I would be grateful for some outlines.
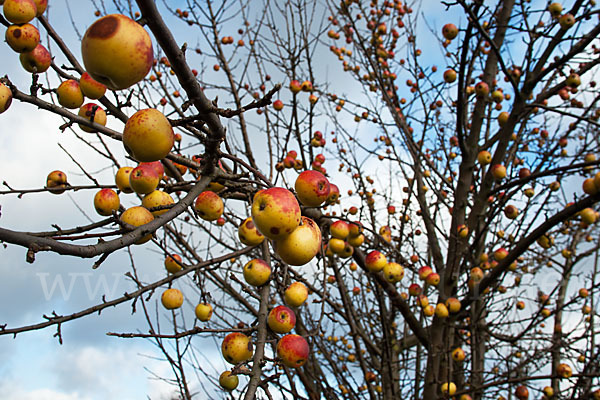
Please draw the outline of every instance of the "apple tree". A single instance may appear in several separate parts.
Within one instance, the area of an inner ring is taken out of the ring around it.
[[[95,151],[115,180],[101,181],[87,170],[84,158],[67,154],[83,175],[78,183],[56,169],[39,188],[5,188],[1,196],[53,196],[85,190],[98,217],[87,225],[28,233],[13,227],[0,227],[1,242],[23,247],[25,261],[33,263],[40,251],[93,260],[88,266],[100,270],[113,254],[141,246],[154,248],[165,267],[164,277],[147,283],[139,278],[132,254],[129,292],[72,314],[54,315],[37,324],[17,327],[0,325],[0,335],[19,335],[37,329],[59,327],[111,307],[132,304],[145,316],[147,333],[108,332],[124,340],[151,339],[172,368],[178,398],[202,398],[207,382],[214,386],[211,396],[240,398],[375,399],[599,399],[600,369],[596,311],[599,242],[597,203],[600,199],[598,87],[600,11],[593,0],[569,0],[341,1],[288,0],[281,2],[182,1],[161,3],[148,0],[89,2],[96,9],[79,41],[45,11],[63,6],[40,0],[3,0],[6,42],[30,76],[28,81],[0,78],[0,112],[10,113],[11,100],[63,117],[61,130]],[[226,369],[208,366],[197,357],[210,338],[217,338]]]

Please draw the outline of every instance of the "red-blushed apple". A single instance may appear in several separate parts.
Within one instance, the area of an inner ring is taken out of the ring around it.
[[[28,24],[22,25],[12,25],[6,30],[5,39],[7,43],[13,51],[20,53],[32,51],[40,42],[40,34],[38,30],[34,25]]]
[[[443,75],[443,78],[446,83],[452,83],[457,79],[457,75],[456,71],[452,69],[449,69],[445,71]]]
[[[500,248],[496,250],[495,250],[493,254],[494,254],[494,258],[496,261],[500,261],[504,259],[508,254],[508,250],[504,248]]]
[[[211,305],[207,303],[199,303],[195,308],[195,314],[197,319],[203,322],[205,322],[209,321],[212,316],[213,312],[213,309]]]
[[[526,386],[522,385],[520,385],[516,388],[515,393],[515,397],[519,400],[528,400],[529,396],[529,392]]]
[[[265,238],[263,234],[258,230],[251,217],[247,217],[238,228],[238,237],[242,243],[248,246],[256,246],[262,243]]]
[[[560,16],[559,21],[559,25],[560,25],[562,29],[566,30],[570,28],[574,25],[576,21],[574,16],[569,13],[567,13]]]
[[[154,217],[146,208],[139,206],[135,206],[126,210],[120,217],[120,221],[123,223],[128,224],[134,227],[138,227],[148,223],[152,221]],[[149,233],[138,240],[134,244],[142,244],[147,242],[152,239],[152,233]]]
[[[489,88],[488,84],[482,81],[479,81],[475,86],[475,93],[477,97],[484,97],[488,95],[489,93]]]
[[[306,80],[302,82],[301,86],[301,90],[305,92],[312,92],[313,90],[313,86],[311,81]]]
[[[520,310],[523,310],[525,307],[525,303],[522,301],[518,301],[516,304],[516,308]]]
[[[348,237],[349,233],[349,228],[348,224],[344,221],[343,220],[340,220],[336,221],[330,225],[330,233],[332,237],[344,240]]]
[[[127,88],[141,81],[147,75],[153,64],[154,58],[151,38],[141,25],[124,15],[118,14],[112,14],[100,18],[87,29],[81,42],[82,57],[87,72],[97,81],[105,85],[112,90],[119,90]]]
[[[418,294],[416,301],[418,305],[422,308],[424,308],[428,306],[429,305],[429,301],[427,296],[423,294],[419,295]]]
[[[36,5],[36,16],[38,17],[42,15],[45,11],[47,7],[48,3],[48,0],[33,0]]]
[[[519,210],[514,205],[508,204],[504,209],[504,213],[507,218],[511,219],[515,219],[517,218],[519,214]]]
[[[317,207],[323,204],[327,200],[330,190],[330,184],[326,177],[320,172],[312,170],[308,170],[302,172],[297,178],[295,182],[295,190],[299,200],[304,205],[308,207]]]
[[[404,275],[404,268],[399,264],[395,262],[387,262],[383,269],[384,276],[388,282],[395,283],[400,282]]]
[[[299,266],[306,264],[318,253],[321,247],[321,232],[317,224],[310,218],[302,216],[301,219],[302,223],[290,234],[286,237],[282,239],[274,241],[274,246],[275,250],[282,260],[290,265]]]
[[[129,179],[130,186],[136,193],[141,194],[147,194],[151,193],[155,191],[160,181],[160,178],[156,172],[156,170],[150,166],[146,164],[147,165],[139,165],[132,170],[130,174]]]
[[[548,10],[550,13],[554,18],[558,18],[562,13],[563,9],[562,4],[561,4],[557,2],[553,2],[548,6]]]
[[[93,79],[89,73],[85,72],[80,77],[79,83],[81,90],[85,96],[91,99],[99,99],[104,96],[107,89],[105,85]]]
[[[0,114],[6,111],[10,106],[12,102],[12,98],[13,98],[11,89],[7,86],[1,82],[0,83]]]
[[[450,23],[446,24],[442,27],[442,34],[444,38],[448,40],[452,40],[457,37],[458,33],[458,29],[455,24]]]
[[[21,64],[25,70],[31,73],[42,73],[46,71],[50,66],[52,61],[52,57],[46,48],[42,45],[38,44],[34,49],[28,52],[20,53],[19,58]]]
[[[284,295],[284,299],[287,305],[294,307],[298,307],[302,305],[307,300],[308,296],[308,290],[304,284],[300,282],[294,282],[285,290]]]
[[[299,335],[293,334],[287,334],[278,341],[276,349],[277,355],[286,366],[290,368],[297,368],[303,365],[308,359],[310,351],[309,346],[305,338]]]
[[[373,250],[366,255],[365,260],[365,267],[371,272],[375,273],[380,271],[384,269],[387,264],[387,257],[377,250]]]
[[[271,273],[271,267],[267,263],[267,262],[261,259],[254,259],[245,264],[243,268],[243,275],[246,282],[251,285],[258,287],[263,285],[269,280]]]
[[[127,120],[123,133],[123,143],[126,150],[132,157],[141,162],[148,162],[157,161],[167,156],[174,144],[174,133],[171,125],[167,118],[159,111],[152,108],[139,110]]]
[[[568,364],[564,363],[561,363],[557,366],[556,371],[557,375],[562,378],[570,378],[572,375],[572,369]]]
[[[492,160],[492,156],[490,152],[486,150],[483,150],[478,153],[477,159],[480,165],[488,165]]]
[[[466,239],[467,238],[469,234],[469,230],[467,226],[464,224],[462,224],[457,227],[457,231],[458,237],[462,239]]]
[[[501,164],[496,164],[491,167],[491,173],[495,180],[501,180],[505,178],[506,176],[506,168]]]
[[[454,349],[451,354],[453,360],[457,362],[461,362],[464,361],[465,357],[465,352],[460,347],[455,349]]]
[[[104,188],[98,191],[94,197],[94,206],[97,213],[102,216],[110,216],[119,209],[120,205],[120,200],[118,194],[112,189],[108,188]]]
[[[79,110],[78,115],[85,118],[91,122],[93,122],[103,126],[105,126],[107,121],[107,117],[106,113],[103,108],[98,105],[94,103],[87,103],[82,106]],[[80,123],[79,126],[82,130],[89,133],[94,133],[98,131],[93,128]]]
[[[227,362],[234,365],[250,359],[253,354],[253,346],[251,338],[240,332],[231,332],[224,339],[221,346],[222,355]]]
[[[379,229],[379,233],[382,238],[388,243],[390,243],[392,238],[391,228],[388,226],[383,226]]]
[[[419,284],[415,283],[414,283],[409,286],[408,291],[409,295],[415,297],[421,294],[422,292],[422,288]]]
[[[231,371],[227,370],[227,371],[222,372],[219,377],[219,385],[224,389],[228,391],[232,391],[236,389],[239,383],[239,379],[237,375],[232,374]]]
[[[284,105],[282,101],[278,99],[273,102],[273,108],[277,111],[281,111],[283,109]]]
[[[66,108],[73,109],[81,107],[84,101],[84,97],[82,92],[77,81],[72,79],[68,79],[70,80],[63,81],[59,86],[56,91],[58,99],[59,104]]]
[[[554,391],[552,387],[550,386],[545,386],[542,391],[547,400],[553,397],[554,395]]]
[[[182,260],[181,256],[177,254],[172,254],[174,255],[169,255],[165,258],[164,265],[167,272],[171,273],[175,273],[181,270],[182,268],[182,263],[181,265]]]
[[[435,307],[435,315],[439,318],[446,318],[449,316],[449,312],[445,304],[443,303],[437,303]]]
[[[426,265],[421,267],[420,267],[418,271],[419,279],[423,280],[424,281],[433,271],[431,267]]]
[[[156,172],[160,179],[162,180],[165,174],[165,170],[163,164],[159,161],[156,161],[152,162],[142,162],[138,165],[147,165],[153,168]]]
[[[470,277],[473,281],[477,283],[481,281],[483,279],[484,275],[484,274],[483,270],[479,267],[473,267],[470,271]]]
[[[51,193],[56,194],[60,194],[64,192],[68,185],[67,181],[67,177],[65,173],[58,170],[56,170],[49,173],[46,180],[46,187]]]
[[[197,198],[194,204],[194,209],[198,214],[201,218],[207,221],[213,221],[218,219],[223,214],[224,208],[224,204],[221,198],[215,193],[211,191],[203,191]]]
[[[451,314],[455,314],[459,312],[461,308],[461,303],[458,299],[454,297],[451,297],[447,299],[445,303],[448,309]]]
[[[292,92],[293,93],[295,94],[300,92],[301,90],[301,85],[299,81],[297,80],[292,80],[290,83],[289,87]]]
[[[430,317],[434,315],[435,313],[435,308],[433,305],[429,304],[422,308],[424,316]]]
[[[164,307],[169,310],[180,308],[183,303],[184,299],[182,292],[179,289],[171,288],[164,291],[161,296],[161,302]]]
[[[273,332],[281,334],[288,333],[294,328],[296,321],[296,317],[294,312],[290,308],[280,305],[270,310],[267,321],[269,327]]]
[[[252,220],[260,232],[265,236],[274,240],[282,239],[289,235],[299,226],[301,218],[301,212],[298,202],[292,193],[287,189],[280,187],[273,187],[268,189],[257,192],[254,197],[251,210]]]
[[[451,382],[446,382],[442,384],[440,389],[442,394],[446,396],[453,396],[456,392],[456,387],[455,383]]]
[[[440,280],[440,276],[438,273],[432,272],[425,278],[426,283],[432,286],[436,286],[439,284]]]
[[[327,200],[326,199],[326,204],[330,205],[334,204],[338,202],[340,196],[340,192],[338,186],[334,184],[330,183],[330,191]]]
[[[133,189],[131,188],[129,178],[130,180],[130,175],[134,168],[132,167],[120,167],[115,176],[115,182],[119,190],[124,193],[133,193]]]
[[[24,24],[29,22],[36,17],[37,13],[37,8],[35,2],[32,0],[4,0],[3,11],[4,16],[10,23],[15,24]]]
[[[170,208],[165,208],[158,210],[153,210],[151,209],[166,206],[174,204],[174,201],[170,194],[160,190],[155,190],[150,193],[145,195],[142,201],[142,206],[150,210],[154,217],[157,217],[167,212]]]

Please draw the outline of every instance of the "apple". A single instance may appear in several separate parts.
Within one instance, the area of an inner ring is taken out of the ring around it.
[[[108,188],[104,188],[98,191],[94,197],[94,205],[95,209],[99,215],[104,216],[110,216],[119,209],[120,205],[120,200],[118,194],[112,189]]]
[[[257,192],[254,197],[251,209],[252,219],[258,230],[265,236],[271,239],[276,240],[282,239],[289,235],[299,226],[301,218],[301,212],[298,202],[292,193],[287,189],[280,187],[274,187]]]
[[[305,92],[312,92],[313,90],[313,86],[311,81],[306,80],[302,82],[301,86],[301,90]]]
[[[459,312],[461,308],[461,303],[458,299],[454,297],[451,297],[447,299],[445,303],[448,309],[451,314],[455,314]]]
[[[499,114],[497,118],[498,124],[502,127],[508,122],[510,115],[508,112],[504,111],[500,113]]]
[[[267,262],[261,259],[254,259],[245,264],[243,268],[243,275],[246,282],[251,285],[258,287],[263,285],[269,280],[271,273],[271,267],[267,263]]]
[[[550,386],[545,386],[542,391],[543,391],[544,394],[548,399],[553,397],[554,395],[554,391],[552,387]]]
[[[386,256],[377,250],[373,250],[366,255],[365,260],[365,267],[371,272],[375,273],[380,271],[384,269],[384,267],[388,264]]]
[[[535,192],[533,188],[526,188],[523,192],[525,195],[526,196],[529,198],[533,197],[535,194]]]
[[[519,214],[519,210],[513,205],[508,204],[504,209],[504,213],[507,218],[512,219],[516,219]]]
[[[452,69],[449,69],[445,71],[443,75],[443,78],[446,83],[452,83],[457,79],[457,75],[456,71]]]
[[[346,244],[346,242],[342,239],[332,237],[329,241],[327,246],[329,250],[338,255],[342,253]]]
[[[422,289],[420,285],[416,283],[414,283],[409,286],[408,291],[409,295],[415,297],[421,294],[422,293]]]
[[[349,233],[349,226],[345,221],[341,220],[338,220],[331,224],[330,229],[330,233],[332,237],[344,240],[348,237]]]
[[[522,301],[518,301],[516,304],[516,308],[520,310],[523,310],[525,307],[525,303]]]
[[[6,111],[10,106],[12,102],[12,98],[13,98],[11,89],[7,86],[1,82],[0,83],[0,114]]]
[[[456,391],[456,387],[455,383],[451,382],[446,382],[441,385],[441,391],[443,395],[448,396],[452,396],[454,395]]]
[[[492,160],[492,156],[490,152],[486,150],[483,150],[479,152],[477,158],[478,162],[482,165],[488,165]]]
[[[299,335],[293,334],[287,334],[278,341],[276,349],[277,355],[286,366],[290,368],[297,368],[303,365],[308,359],[310,350],[307,342],[305,338]]]
[[[449,316],[449,312],[445,304],[443,303],[438,303],[435,307],[435,315],[439,318],[446,318]]]
[[[555,3],[551,3],[548,7],[548,10],[552,16],[552,17],[557,18],[560,16],[563,10],[563,8],[561,4],[557,2],[553,2]]]
[[[132,193],[133,191],[130,185],[130,175],[134,168],[132,167],[120,167],[115,176],[115,182],[119,190],[124,193]]]
[[[66,108],[73,109],[81,107],[84,101],[84,97],[82,92],[77,81],[72,79],[70,79],[65,81],[60,84],[56,91],[58,99],[59,104]]]
[[[421,267],[420,267],[418,271],[419,278],[424,281],[433,271],[431,267],[426,265]]]
[[[399,264],[395,262],[387,262],[383,269],[384,276],[389,282],[396,283],[401,281],[404,275],[404,268]]]
[[[295,182],[295,190],[299,200],[304,205],[308,207],[317,207],[324,203],[327,199],[330,191],[328,179],[320,172],[312,170],[308,170],[302,172],[297,178]]]
[[[574,88],[578,87],[581,83],[581,81],[580,77],[577,73],[571,72],[565,81],[567,86]]]
[[[326,204],[330,205],[338,202],[340,196],[340,192],[338,186],[334,184],[330,183],[330,192],[326,201]]]
[[[306,264],[318,253],[321,247],[321,231],[315,222],[310,218],[302,216],[301,219],[302,223],[290,234],[286,237],[279,240],[275,240],[274,245],[275,250],[282,260],[290,265],[299,266]]]
[[[282,101],[278,99],[273,102],[273,108],[277,111],[281,111],[283,109],[284,105]]]
[[[484,273],[482,269],[478,267],[475,267],[470,270],[470,277],[475,283],[479,282],[483,279],[484,275]]]
[[[263,234],[258,230],[251,217],[247,217],[244,221],[238,228],[238,237],[242,243],[248,246],[256,246],[262,243],[265,238]]]
[[[253,346],[251,338],[240,332],[231,332],[224,339],[221,346],[222,354],[226,361],[234,365],[250,359],[253,354]]]
[[[174,133],[171,125],[169,121],[160,111],[152,108],[141,110],[132,115],[127,121],[123,133],[123,143],[127,152],[137,160],[141,162],[150,162],[159,160],[167,156],[174,144]]]
[[[559,23],[562,29],[566,30],[572,27],[575,23],[575,19],[573,15],[569,13],[565,14],[563,14],[559,19]]]
[[[488,84],[482,81],[479,81],[475,86],[475,93],[477,97],[484,97],[488,95],[489,93],[489,88]]]
[[[213,221],[218,219],[223,214],[224,208],[224,204],[222,200],[216,193],[207,190],[201,193],[197,198],[194,204],[194,209],[198,214],[201,218],[207,221]]]
[[[440,276],[438,273],[432,272],[425,278],[426,283],[432,286],[436,286],[439,284],[440,280]]]
[[[355,248],[359,247],[363,244],[365,240],[365,236],[362,234],[360,234],[356,236],[349,236],[347,239],[347,243],[351,246]]]
[[[28,23],[21,25],[12,25],[6,30],[5,37],[6,42],[15,52],[20,53],[32,51],[40,42],[40,34],[38,29],[33,25]]]
[[[239,383],[239,379],[237,375],[232,374],[231,371],[226,371],[222,372],[219,377],[219,383],[222,388],[228,391],[232,391],[236,389]]]
[[[590,225],[596,222],[597,217],[596,213],[593,209],[588,207],[589,208],[586,208],[580,212],[581,219],[586,225]]]
[[[107,89],[105,85],[95,80],[91,76],[88,72],[84,72],[80,78],[79,84],[82,91],[85,96],[91,99],[99,99],[104,96]]]
[[[583,298],[587,298],[589,295],[589,291],[585,288],[580,288],[578,292],[579,296]]]
[[[496,164],[491,167],[491,173],[495,180],[503,180],[506,176],[506,167],[501,164]]]
[[[160,181],[160,178],[156,172],[155,169],[148,165],[144,165],[140,164],[131,171],[129,178],[130,187],[138,194],[148,194],[154,191],[157,187]]]
[[[155,190],[150,193],[145,195],[142,201],[142,206],[149,209],[154,216],[157,217],[167,212],[170,209],[166,208],[159,210],[150,210],[152,208],[170,205],[175,203],[171,195],[163,191]]]
[[[171,288],[164,291],[161,296],[161,302],[164,307],[169,310],[177,309],[183,304],[184,298],[182,293],[179,289]]]
[[[165,258],[164,265],[167,272],[171,273],[175,273],[179,271],[183,268],[181,263],[182,261],[182,257],[177,254],[172,254],[174,255],[169,255]]]
[[[47,177],[46,183],[46,187],[51,193],[55,194],[59,194],[63,193],[68,185],[67,181],[67,177],[65,173],[58,170],[56,170],[49,173]]]
[[[448,40],[452,40],[457,37],[458,33],[458,29],[455,24],[450,23],[446,24],[442,27],[442,34],[444,38]]]
[[[197,319],[203,322],[205,322],[209,321],[212,316],[213,310],[212,306],[210,304],[206,303],[199,303],[195,308],[195,314]]]
[[[460,347],[455,349],[452,352],[452,359],[457,362],[461,362],[464,361],[465,357],[465,352]]]
[[[271,310],[268,316],[267,322],[270,329],[274,332],[282,334],[290,332],[294,328],[296,321],[296,317],[294,312],[289,308],[285,306],[281,305],[276,307]]]
[[[384,240],[388,243],[390,243],[392,238],[391,235],[391,228],[388,226],[383,226],[379,229],[379,233],[383,239]]]
[[[42,15],[46,9],[48,4],[48,0],[33,0],[36,5],[36,16],[38,16],[38,17]]]
[[[287,304],[292,307],[297,307],[301,306],[305,302],[308,297],[308,290],[304,284],[300,282],[294,282],[285,290],[284,295],[284,299]]]
[[[46,48],[42,45],[38,44],[34,49],[28,52],[20,53],[19,58],[21,64],[25,70],[31,73],[42,73],[46,71],[50,66],[52,62],[52,58],[50,54]]]
[[[508,250],[504,248],[500,248],[496,250],[495,250],[493,254],[496,261],[500,261],[504,259],[508,254]]]
[[[106,113],[103,108],[94,103],[87,103],[82,106],[79,110],[78,115],[87,119],[91,122],[93,122],[103,126],[105,126],[107,121],[107,117]],[[79,123],[79,127],[84,131],[90,133],[94,133],[98,131],[95,129]]]
[[[127,88],[141,81],[147,75],[153,64],[154,58],[151,38],[141,25],[124,15],[118,14],[110,14],[99,19],[90,26],[85,33],[81,43],[82,58],[87,72],[97,81],[105,85],[112,90],[119,90]]]
[[[469,233],[468,227],[464,224],[462,224],[457,227],[458,235],[458,237],[462,239],[466,239],[468,237]]]
[[[427,296],[423,294],[422,294],[418,296],[416,300],[418,305],[422,308],[424,308],[428,306],[429,305],[429,301]]]
[[[600,400],[600,389],[595,390],[592,394],[593,394],[593,399],[596,400]]]
[[[289,87],[292,92],[293,93],[295,94],[300,92],[301,90],[301,85],[299,81],[297,80],[292,80],[290,83]]]
[[[522,385],[520,385],[516,388],[515,393],[515,397],[519,400],[528,400],[529,396],[529,392],[526,386]]]
[[[120,220],[121,222],[137,227],[141,226],[150,222],[154,220],[154,216],[145,208],[140,206],[135,206],[128,209],[121,215]],[[152,233],[149,233],[138,240],[134,244],[142,244],[148,242],[152,237]]]
[[[13,24],[24,24],[29,22],[36,17],[37,13],[37,6],[33,0],[4,0],[3,11],[4,16],[7,20]]]
[[[492,90],[491,96],[492,100],[497,103],[501,103],[504,99],[504,94],[502,90],[501,89],[497,89],[493,91]]]

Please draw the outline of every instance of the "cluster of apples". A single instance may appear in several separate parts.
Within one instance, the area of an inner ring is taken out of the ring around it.
[[[285,157],[275,165],[276,170],[280,172],[286,169],[290,169],[301,170],[303,167],[303,161],[297,158],[298,154],[295,150],[291,150],[287,152]]]
[[[365,239],[360,222],[352,222],[348,223],[342,220],[337,220],[331,224],[329,229],[331,237],[328,242],[326,248],[326,255],[331,256],[336,255],[342,258],[350,258],[354,252],[354,249],[357,248],[363,244]]]
[[[310,104],[314,105],[318,101],[318,97],[312,93],[314,89],[311,81],[306,80],[301,83],[297,80],[291,80],[289,86],[290,91],[294,94],[301,92],[307,92],[311,93],[309,96],[309,100]]]

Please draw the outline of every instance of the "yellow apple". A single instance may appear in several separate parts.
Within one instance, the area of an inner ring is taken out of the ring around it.
[[[122,214],[120,218],[121,222],[137,227],[141,226],[150,222],[154,219],[153,215],[145,208],[140,206],[135,206],[128,209]],[[152,239],[152,234],[150,233],[137,240],[135,244],[142,244]]]
[[[153,167],[147,164],[140,164],[131,171],[129,178],[130,187],[138,194],[148,194],[154,192],[160,182],[160,178]]]
[[[365,258],[365,265],[367,269],[371,272],[378,272],[384,269],[387,264],[387,258],[380,252],[375,250],[368,253]]]
[[[5,0],[3,8],[4,17],[10,22],[14,24],[24,24],[29,22],[36,17],[37,13],[37,6],[33,0]]]
[[[121,167],[117,172],[115,178],[115,182],[120,191],[124,193],[132,193],[133,189],[131,188],[129,179],[131,173],[134,168],[132,167]]]
[[[286,289],[284,293],[284,297],[286,304],[292,307],[297,307],[301,306],[305,302],[308,297],[308,290],[304,284],[300,282],[294,282]]]
[[[40,43],[40,34],[38,29],[33,25],[27,23],[22,25],[12,25],[6,30],[5,37],[7,43],[15,52],[20,53],[32,51]]]
[[[223,340],[221,348],[222,354],[226,361],[234,365],[250,359],[253,354],[253,347],[251,338],[240,332],[231,332]]]
[[[242,243],[248,246],[255,246],[260,244],[264,241],[264,237],[260,231],[258,230],[251,217],[247,217],[238,228],[238,237]]]
[[[103,126],[105,126],[107,121],[107,117],[106,113],[103,108],[93,103],[87,103],[82,106],[79,110],[78,115],[85,118],[91,122],[93,122]],[[90,133],[94,133],[98,131],[95,129],[79,123],[79,127],[84,131]]]
[[[261,286],[266,283],[269,279],[271,274],[271,268],[264,260],[260,259],[254,259],[245,264],[243,271],[243,275],[246,282],[251,285],[256,287]]]
[[[210,304],[204,303],[200,303],[196,306],[195,310],[195,314],[198,320],[202,321],[203,322],[209,321],[212,316],[213,310],[212,306]]]
[[[383,269],[384,276],[389,282],[394,283],[400,282],[404,275],[404,268],[399,264],[395,262],[387,262]]]
[[[183,304],[184,298],[182,293],[179,289],[171,288],[166,290],[162,293],[161,300],[162,305],[167,309],[170,310],[179,308]]]
[[[87,72],[97,81],[105,85],[112,90],[119,90],[127,88],[141,81],[147,74],[151,68],[154,60],[151,38],[141,25],[124,15],[118,14],[112,14],[103,17],[92,24],[85,33],[81,45],[82,57]]]
[[[194,209],[198,214],[201,218],[207,221],[213,221],[218,219],[223,214],[224,208],[224,204],[221,198],[215,193],[211,191],[203,191],[197,198],[194,204]]]
[[[159,190],[155,190],[150,193],[145,195],[142,201],[142,205],[149,210],[153,208],[158,207],[174,204],[174,201],[170,194]],[[163,208],[165,209],[151,211],[155,218],[167,212],[170,208]]]
[[[274,243],[275,250],[283,261],[291,265],[300,266],[305,264],[312,260],[319,251],[321,247],[321,233],[319,228],[313,220],[307,217],[302,216],[302,224],[296,228],[293,232],[286,237],[280,240],[276,240]]]
[[[85,72],[81,75],[79,83],[82,91],[85,96],[91,99],[99,99],[105,95],[106,89],[105,85],[93,79],[89,73]]]
[[[79,108],[83,104],[84,98],[83,94],[80,89],[79,84],[76,80],[69,79],[65,81],[60,84],[56,91],[58,99],[59,104],[66,108],[72,109]]]
[[[6,111],[10,106],[12,102],[12,92],[10,88],[1,82],[0,83],[0,114]]]
[[[273,187],[256,193],[253,200],[251,212],[253,221],[259,231],[266,237],[276,240],[284,238],[297,228],[300,222],[301,212],[298,202],[292,193],[287,189],[280,187]]]
[[[59,170],[55,170],[48,174],[46,182],[46,187],[51,193],[55,194],[59,194],[63,193],[68,185],[67,181],[67,177],[65,173]]]
[[[454,395],[456,391],[456,387],[455,383],[451,382],[447,382],[442,384],[441,389],[442,394],[452,396]]]
[[[175,273],[181,270],[182,269],[181,258],[182,257],[177,254],[172,254],[174,255],[169,255],[165,258],[164,265],[168,273]]]
[[[220,374],[219,379],[219,383],[222,388],[228,391],[232,391],[237,388],[238,384],[239,384],[239,380],[238,376],[231,373],[231,371],[225,371]]]
[[[109,188],[104,188],[97,192],[94,198],[94,206],[98,214],[102,216],[110,216],[114,212],[118,211],[120,204],[120,200],[118,194],[113,190]]]
[[[42,15],[46,9],[48,4],[48,0],[33,0],[36,5],[36,16],[38,16],[38,17]]]
[[[132,157],[141,162],[148,162],[157,161],[165,157],[170,151],[174,143],[174,135],[173,130],[169,121],[159,110],[152,109],[144,109],[137,112],[129,118],[125,126],[123,134],[123,143],[126,150]]]
[[[28,52],[20,53],[19,58],[21,64],[25,70],[31,73],[42,73],[46,71],[50,66],[52,61],[52,57],[46,48],[42,45],[38,44],[34,49]]]
[[[452,357],[454,361],[458,362],[462,362],[465,358],[465,353],[460,347],[455,349],[452,352]]]

